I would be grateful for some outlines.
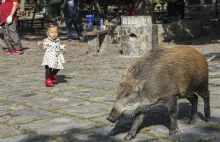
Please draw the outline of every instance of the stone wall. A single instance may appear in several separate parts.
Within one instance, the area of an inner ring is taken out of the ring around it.
[[[203,27],[204,23],[204,21],[200,20],[186,20],[177,22],[162,24],[152,24],[152,21],[150,16],[123,16],[122,19],[122,23],[120,33],[120,41],[122,48],[122,54],[128,56],[141,56],[153,48],[156,48],[160,43],[165,42],[176,41],[180,41],[194,39],[201,37],[204,33]]]
[[[113,26],[109,26],[108,28],[110,31],[108,35],[110,40],[109,42],[113,44],[120,43],[120,37],[121,29],[121,25],[117,25]]]
[[[203,36],[203,21],[195,20],[191,21],[182,21],[173,23],[163,24],[155,24],[156,27],[157,25],[158,31],[157,29],[158,41],[160,43],[166,41],[176,41],[185,40],[194,39]]]
[[[152,30],[153,28],[152,20],[151,16],[122,16],[121,35],[120,33],[121,39],[122,51],[123,55],[132,56],[141,56],[150,50],[155,46],[157,45],[157,38],[155,38],[153,37],[157,34],[157,30]]]

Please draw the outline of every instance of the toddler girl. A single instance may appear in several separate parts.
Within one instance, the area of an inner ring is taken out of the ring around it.
[[[59,29],[57,25],[49,24],[46,28],[46,30],[47,38],[42,41],[38,42],[38,44],[41,48],[42,46],[44,50],[45,51],[43,59],[42,66],[45,66],[45,76],[46,78],[45,83],[46,87],[53,87],[55,83],[59,82],[56,79],[56,74],[57,74],[59,70],[64,68],[62,64],[63,63],[65,62],[64,57],[61,51],[62,50],[63,50],[67,47],[64,43],[64,45],[61,45],[60,40],[58,37],[58,31]]]

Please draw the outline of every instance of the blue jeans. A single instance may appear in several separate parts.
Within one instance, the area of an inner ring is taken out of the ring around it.
[[[73,24],[77,33],[78,37],[82,37],[81,23],[78,16],[73,16],[75,17],[66,17],[66,27],[68,39],[73,39],[73,35],[72,26]]]

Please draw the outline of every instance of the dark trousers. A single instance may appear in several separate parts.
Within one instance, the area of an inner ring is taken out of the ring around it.
[[[4,38],[4,42],[5,40],[6,45],[10,52],[13,52],[15,50],[20,50],[22,49],[22,45],[20,41],[19,35],[18,35],[16,27],[17,23],[14,21],[10,24],[4,23],[3,26]]]
[[[80,16],[76,16],[74,17],[66,17],[66,27],[68,39],[73,39],[73,33],[72,26],[73,24],[77,33],[78,37],[82,37],[81,23],[79,17]]]
[[[46,65],[45,68],[45,78],[48,79],[51,77],[51,73],[56,74],[58,73],[59,69],[48,68],[50,67]]]

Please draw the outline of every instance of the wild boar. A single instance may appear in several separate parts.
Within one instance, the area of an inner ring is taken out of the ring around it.
[[[134,117],[134,121],[130,130],[124,139],[128,140],[135,137],[138,129],[143,120],[145,111],[152,107],[161,103],[167,105],[170,117],[170,129],[169,134],[174,134],[178,131],[177,116],[177,99],[184,98],[188,99],[191,104],[192,108],[191,115],[188,123],[195,123],[195,116],[197,112],[198,95],[202,97],[204,101],[204,112],[208,122],[210,118],[210,99],[208,85],[208,64],[206,58],[199,52],[193,48],[189,47],[180,47],[178,48],[161,48],[155,49],[151,51],[136,61],[127,71],[122,77],[119,85],[117,91],[117,95],[116,100],[112,109],[107,119],[114,124],[119,119],[122,114],[128,117]]]

